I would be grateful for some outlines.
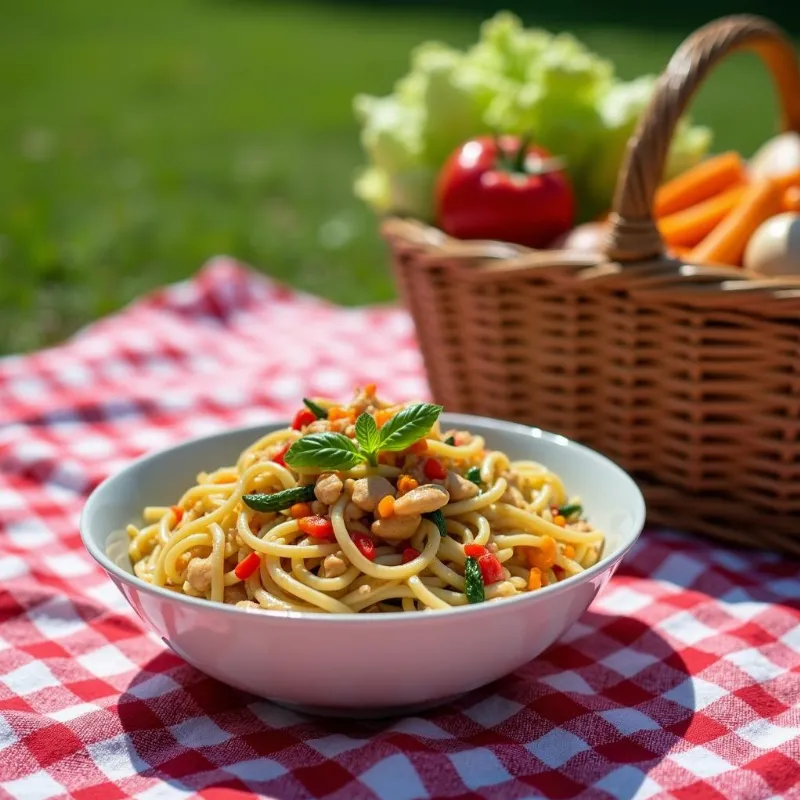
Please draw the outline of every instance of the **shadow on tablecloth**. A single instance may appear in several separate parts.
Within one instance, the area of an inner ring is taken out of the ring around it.
[[[131,758],[142,776],[164,781],[183,791],[234,790],[263,793],[272,797],[411,798],[419,796],[456,797],[476,796],[505,798],[540,792],[550,797],[632,797],[650,772],[684,735],[695,719],[695,696],[688,665],[653,628],[632,617],[588,612],[565,638],[537,659],[511,675],[447,705],[418,716],[385,720],[333,720],[303,716],[217,682],[167,651],[148,663],[121,697],[118,711],[128,737]]]

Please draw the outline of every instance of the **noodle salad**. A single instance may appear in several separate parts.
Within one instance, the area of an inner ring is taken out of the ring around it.
[[[535,460],[511,461],[503,452],[487,449],[483,438],[461,430],[440,430],[440,406],[422,403],[392,404],[377,397],[375,385],[367,385],[345,406],[323,399],[305,399],[290,428],[269,433],[241,453],[236,465],[198,474],[196,483],[173,506],[144,508],[144,526],[128,525],[129,555],[138,578],[181,594],[255,610],[284,610],[346,614],[365,612],[411,612],[492,601],[538,590],[577,574],[598,562],[605,537],[585,519],[579,498],[569,498],[559,477]]]

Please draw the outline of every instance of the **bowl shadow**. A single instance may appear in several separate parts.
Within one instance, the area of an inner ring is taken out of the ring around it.
[[[476,796],[501,797],[527,790],[547,796],[632,798],[649,773],[687,733],[693,723],[696,703],[689,667],[665,639],[638,619],[590,611],[560,640],[538,658],[503,679],[429,711],[406,717],[361,720],[305,716],[225,685],[191,667],[169,650],[161,653],[136,674],[119,700],[118,710],[132,767],[142,776],[154,778],[185,792],[203,792],[203,796],[261,793],[277,798],[343,792],[342,796],[364,793],[357,776],[394,756],[404,760],[406,776],[425,764],[430,771],[464,769],[465,760],[457,756],[448,768],[446,754],[481,753],[469,767],[470,784],[487,787]],[[435,667],[421,662],[421,673]]]

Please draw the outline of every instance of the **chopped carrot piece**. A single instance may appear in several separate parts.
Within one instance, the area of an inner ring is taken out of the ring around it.
[[[290,510],[291,518],[298,519],[312,515],[312,510],[309,504],[304,502],[296,503],[291,506]]]
[[[409,475],[403,474],[399,478],[397,483],[398,493],[402,495],[418,487],[419,483],[416,479]]]
[[[658,218],[683,210],[714,196],[736,184],[746,180],[746,169],[742,156],[733,150],[706,159],[662,185],[656,192],[655,203],[655,213]]]
[[[328,421],[336,421],[344,419],[352,419],[354,415],[351,409],[335,406],[328,411]]]
[[[385,425],[388,420],[392,418],[393,414],[386,410],[378,410],[374,415],[377,427],[380,429]]]
[[[566,527],[566,520],[563,515],[557,514],[553,519],[554,524],[560,527]]]
[[[549,536],[544,536],[541,548],[529,547],[524,548],[524,554],[528,567],[537,567],[542,570],[547,570],[555,565],[557,551],[555,539]]]
[[[428,447],[426,438],[422,438],[412,444],[410,447],[406,448],[405,452],[412,455],[418,455],[427,452]]]
[[[573,559],[575,555],[575,548],[571,545],[568,544],[564,546],[563,553],[564,556],[569,559]]]
[[[393,516],[394,512],[394,499],[390,494],[380,499],[377,510],[380,517],[385,518]]]
[[[175,518],[175,525],[179,524],[182,519],[184,514],[184,510],[181,506],[174,505],[170,507],[170,508]]]
[[[536,567],[534,567],[530,570],[527,590],[532,591],[542,588],[542,573],[540,569]]]
[[[377,390],[376,383],[368,383],[364,388],[364,392],[369,396],[374,396]]]

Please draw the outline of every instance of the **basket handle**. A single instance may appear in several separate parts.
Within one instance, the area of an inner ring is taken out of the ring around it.
[[[776,25],[760,17],[749,15],[737,15],[720,19],[701,28],[681,44],[658,81],[649,105],[628,145],[625,158],[616,187],[605,250],[611,260],[621,262],[637,261],[665,256],[664,245],[653,217],[654,196],[662,177],[670,143],[676,126],[696,91],[714,66],[732,52],[743,49],[755,51],[767,65],[778,90],[785,129],[800,131],[800,72],[793,44]]]

